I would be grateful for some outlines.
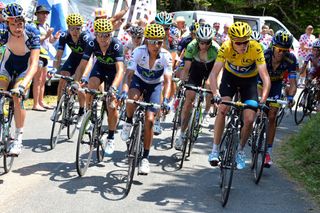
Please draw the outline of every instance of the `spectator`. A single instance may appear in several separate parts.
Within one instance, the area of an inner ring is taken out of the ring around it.
[[[186,28],[185,19],[183,16],[178,16],[175,21],[176,23],[176,25],[180,32],[180,36],[178,37],[182,38],[180,37],[185,37],[189,35],[190,32],[189,31],[187,27]]]
[[[224,25],[224,30],[222,34],[221,35],[221,43],[223,43],[228,40],[230,39],[228,35],[228,30],[230,26],[231,25],[227,23],[225,24]]]
[[[269,47],[270,43],[271,43],[272,37],[269,33],[270,33],[270,30],[268,25],[263,25],[262,28],[262,30],[260,34],[261,34],[262,38],[261,37],[261,42],[265,47]]]
[[[199,18],[199,24],[202,25],[206,23],[206,20],[201,18],[200,20]]]
[[[298,86],[304,86],[306,74],[306,69],[303,70],[301,69],[307,57],[312,51],[312,44],[315,39],[315,36],[311,33],[313,33],[313,26],[309,25],[308,25],[305,31],[305,34],[301,35],[299,41],[300,47],[299,45],[298,55],[298,59],[300,71],[300,76],[298,82]]]
[[[138,26],[142,27],[144,29],[148,23],[148,21],[144,18],[138,18],[140,19],[136,20],[135,24]]]
[[[213,38],[214,42],[215,40],[220,46],[222,43],[221,37],[223,36],[219,33],[220,26],[220,23],[216,22],[213,24],[213,28],[215,29],[215,33]]]
[[[7,6],[2,2],[0,2],[0,23],[5,23],[5,20],[2,16],[2,10]]]
[[[46,22],[48,18],[48,14],[51,12],[44,6],[39,4],[36,8],[35,14],[37,17],[37,21],[35,22],[37,27],[40,32],[40,43],[41,45],[39,62],[38,66],[38,70],[34,76],[33,81],[33,97],[34,101],[32,110],[39,111],[45,111],[48,109],[53,109],[53,107],[45,104],[43,99],[44,97],[45,83],[46,81],[48,60],[50,59],[49,54],[49,47],[50,43],[54,43],[59,39],[60,35],[60,30],[53,36],[52,34],[54,29],[49,26]]]
[[[272,36],[274,36],[274,32],[273,29],[269,29],[269,34]]]

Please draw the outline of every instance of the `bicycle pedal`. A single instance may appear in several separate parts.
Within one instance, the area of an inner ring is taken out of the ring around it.
[[[138,172],[138,175],[147,176],[149,174],[147,173]]]
[[[20,155],[15,154],[11,154],[7,153],[6,156],[9,157],[18,157]]]

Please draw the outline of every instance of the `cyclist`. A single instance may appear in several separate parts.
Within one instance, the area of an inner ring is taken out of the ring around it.
[[[262,37],[260,33],[257,31],[252,31],[251,39],[252,39],[258,42],[263,50],[263,51],[268,48],[261,42]]]
[[[264,51],[265,58],[268,72],[270,77],[271,83],[271,87],[268,98],[277,99],[281,97],[284,75],[286,71],[288,73],[289,85],[287,94],[288,106],[291,107],[293,106],[293,98],[295,94],[297,89],[296,80],[298,65],[297,60],[293,53],[290,53],[289,50],[291,48],[293,40],[293,36],[288,32],[283,30],[278,30],[275,34],[272,39],[270,47]],[[268,114],[268,138],[267,136],[268,147],[266,156],[265,161],[265,167],[269,168],[272,164],[272,160],[271,158],[272,152],[272,148],[276,130],[276,119],[277,115],[280,105],[276,103],[274,104],[270,104]],[[260,79],[258,87],[262,88],[261,87],[263,84]]]
[[[3,17],[6,21],[6,25],[0,24],[0,46],[6,45],[5,51],[1,62],[0,71],[0,89],[7,90],[11,81],[13,84],[13,91],[19,94],[20,97],[26,92],[34,75],[37,71],[40,52],[40,33],[34,24],[27,24],[23,15],[23,8],[17,4],[13,3],[7,5],[2,12]],[[17,96],[13,96],[14,105],[15,127],[16,127],[14,140],[9,147],[9,154],[20,155],[22,148],[22,142],[23,130],[26,114],[23,104],[22,99]]]
[[[161,94],[163,90],[164,99],[163,104],[167,109],[172,75],[172,59],[170,53],[163,48],[161,48],[165,34],[165,30],[161,25],[155,24],[151,24],[146,27],[144,32],[146,44],[136,48],[133,52],[132,56],[128,65],[128,71],[132,72],[133,75],[128,95],[130,99],[140,100],[139,99],[143,92],[144,101],[157,104],[161,104]],[[149,174],[150,170],[148,158],[153,136],[153,127],[155,115],[158,111],[153,108],[149,108],[146,113],[144,135],[144,150],[139,173]],[[129,137],[132,126],[132,122],[135,106],[127,103],[126,113],[127,117],[122,129],[121,136],[122,140],[127,141]]]
[[[156,14],[155,21],[156,24],[162,25],[165,31],[165,35],[163,44],[163,48],[169,51],[171,54],[173,61],[173,66],[175,63],[175,59],[177,55],[177,48],[179,40],[178,39],[179,30],[175,27],[173,25],[173,20],[172,15],[164,11]],[[157,135],[161,134],[160,117],[160,111],[157,116],[156,121],[154,127],[154,133]],[[175,91],[175,84],[171,83],[171,87],[170,100],[173,95]]]
[[[187,84],[194,86],[199,87],[203,86],[202,82],[207,80],[215,61],[217,56],[218,50],[212,43],[212,41],[214,34],[214,30],[209,24],[205,24],[200,26],[196,34],[196,39],[191,42],[187,47],[184,58],[185,60],[185,64],[182,75],[182,80],[189,78]],[[187,128],[191,110],[194,99],[196,94],[195,91],[186,89],[186,92],[184,105],[181,114],[181,119],[182,123],[181,128],[181,133],[177,139],[175,143],[175,149],[181,150],[183,143],[185,135],[185,131]],[[209,126],[208,119],[208,112],[210,108],[211,103],[210,101],[212,97],[211,95],[207,95],[206,108],[204,112],[204,123],[207,123]],[[209,88],[209,84],[207,81],[205,86]],[[189,74],[189,69],[190,71],[190,77]]]
[[[68,45],[72,51],[68,58],[63,65],[61,69],[60,74],[66,76],[74,76],[75,82],[73,86],[75,88],[79,87],[79,83],[83,74],[83,70],[78,68],[79,66],[84,67],[83,66],[86,61],[81,61],[84,51],[88,44],[93,44],[93,41],[89,33],[85,31],[82,31],[82,25],[84,24],[83,17],[79,14],[69,14],[66,19],[68,27],[67,31],[61,33],[59,40],[58,50],[56,54],[56,59],[53,66],[57,69],[60,67],[61,61],[62,56],[66,45]],[[78,128],[81,123],[84,113],[85,98],[83,94],[78,93],[80,106],[78,114]],[[57,93],[59,102],[62,92],[63,88],[65,87],[66,81],[61,78],[58,85]],[[52,116],[51,115],[51,120],[54,120],[55,110]]]
[[[312,47],[312,54],[309,55],[306,59],[302,68],[302,71],[306,70],[309,61],[311,62],[311,66],[308,72],[308,83],[315,79],[319,85],[320,75],[320,39],[317,39],[313,42]],[[318,113],[320,110],[320,94],[316,94],[318,95],[316,96],[318,100],[317,111]]]
[[[112,107],[116,105],[115,98],[117,93],[117,89],[123,77],[123,71],[124,67],[123,63],[124,59],[123,54],[123,47],[121,43],[118,39],[111,36],[113,30],[113,26],[111,21],[106,19],[99,19],[94,22],[95,37],[94,41],[89,43],[86,48],[79,66],[80,73],[83,73],[89,60],[93,54],[97,59],[89,76],[88,87],[90,89],[98,89],[103,81],[105,85],[105,90],[109,91],[109,94],[111,94],[110,103],[107,107],[108,121],[108,133],[106,146],[105,150],[106,154],[112,154],[114,151],[114,134],[116,127],[118,117],[118,113],[116,107]],[[86,100],[87,108],[90,108],[91,102],[91,95],[87,95]],[[88,75],[84,72],[84,76]]]
[[[129,61],[130,59],[130,57],[134,49],[143,44],[143,36],[144,32],[142,27],[138,26],[132,26],[131,28],[130,26],[129,32],[131,36],[132,40],[129,41],[124,47],[124,55],[126,60],[124,61]],[[125,100],[127,98],[128,88],[129,90],[128,85],[131,81],[131,79],[128,79],[127,76],[128,73],[126,72],[123,80],[128,80],[128,83],[124,83],[122,86],[122,92],[120,98],[121,100]]]
[[[266,66],[263,52],[261,47],[258,42],[250,39],[252,31],[250,26],[244,22],[236,22],[231,25],[228,32],[229,34],[230,40],[224,42],[220,49],[214,66],[210,75],[210,86],[214,96],[215,101],[218,102],[221,100],[231,100],[235,94],[239,89],[241,101],[251,106],[243,110],[244,124],[241,131],[241,138],[236,157],[237,164],[237,168],[241,169],[245,167],[245,154],[243,150],[247,140],[250,134],[258,105],[257,82],[257,75],[260,75],[263,82],[263,87],[262,96],[260,103],[265,104],[270,88],[270,80]],[[225,122],[225,117],[229,108],[224,105],[219,105],[214,127],[214,140],[212,152],[209,155],[209,161],[212,166],[216,166],[218,162],[219,152],[218,148],[220,144]],[[222,68],[224,68],[219,91],[221,95],[218,95],[217,78]]]

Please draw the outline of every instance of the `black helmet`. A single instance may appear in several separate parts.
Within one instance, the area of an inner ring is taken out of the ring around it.
[[[293,38],[292,34],[285,30],[278,30],[275,34],[272,39],[272,45],[283,48],[287,48],[287,49],[291,48],[293,42]]]

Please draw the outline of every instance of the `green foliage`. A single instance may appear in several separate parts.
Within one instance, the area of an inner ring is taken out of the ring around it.
[[[320,145],[319,141],[320,135],[320,113],[315,116],[307,123],[301,128],[298,134],[292,136],[285,144],[281,146],[280,151],[280,157],[279,162],[282,167],[286,169],[293,178],[303,183],[308,191],[313,194],[319,204],[320,204]]]
[[[301,0],[165,0],[171,3],[165,6],[160,5],[161,10],[173,11],[188,10],[204,10],[237,14],[273,16],[279,20],[294,34],[296,38],[299,38],[305,31],[306,26],[310,24],[315,27],[314,33],[317,38],[320,33],[320,5],[318,1],[308,1],[308,2]]]

